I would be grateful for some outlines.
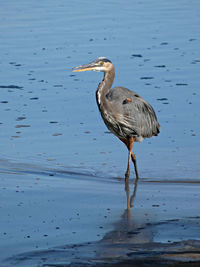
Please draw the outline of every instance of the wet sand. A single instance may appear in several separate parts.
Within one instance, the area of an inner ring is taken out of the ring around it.
[[[36,166],[12,163],[13,167],[6,162],[0,172],[5,174],[1,180],[2,189],[1,218],[1,227],[3,231],[1,241],[1,251],[4,259],[2,263],[6,266],[65,266],[69,264],[80,266],[90,264],[117,264],[121,262],[139,264],[151,262],[155,264],[177,262],[200,261],[199,207],[200,197],[199,193],[200,183],[196,182],[190,183],[182,181],[151,181],[147,179],[140,179],[135,197],[133,201],[133,206],[129,211],[125,209],[127,200],[131,198],[134,191],[134,184],[132,180],[128,188],[124,188],[124,179],[98,177],[87,173],[82,174],[78,171],[55,168],[47,168],[43,169]]]
[[[200,175],[199,160],[200,156],[199,87],[200,60],[199,56],[200,38],[199,30],[200,20],[200,5],[198,1],[185,0],[172,2],[161,0],[124,2],[126,1],[107,1],[95,2],[90,0],[70,2],[62,0],[37,2],[15,1],[2,3],[0,14],[0,70],[1,79],[0,84],[0,134],[1,138],[0,153],[0,266],[86,266],[90,265],[123,266],[144,266],[177,265],[200,266]],[[121,85],[136,91],[154,107],[161,125],[161,132],[159,136],[135,145],[134,149],[137,157],[140,179],[133,199],[134,188],[134,175],[132,167],[130,184],[124,185],[124,174],[127,162],[127,151],[117,138],[110,134],[101,120],[95,101],[95,90],[102,77],[101,73],[75,74],[71,72],[72,67],[89,62],[99,56],[105,56],[112,60],[116,68],[116,77],[114,85]],[[133,207],[127,211],[127,199],[133,201]]]

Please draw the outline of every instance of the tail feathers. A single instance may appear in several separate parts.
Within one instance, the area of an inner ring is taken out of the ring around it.
[[[160,132],[160,125],[159,122],[156,128],[157,132],[155,134],[156,137]]]

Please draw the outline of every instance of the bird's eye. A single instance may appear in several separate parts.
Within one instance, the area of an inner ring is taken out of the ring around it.
[[[100,61],[99,64],[102,65],[105,63],[102,61]]]

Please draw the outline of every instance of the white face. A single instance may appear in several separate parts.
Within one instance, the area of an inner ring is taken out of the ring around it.
[[[96,64],[99,66],[97,66],[92,70],[96,71],[101,72],[109,71],[112,67],[113,66],[111,62],[108,62],[100,61]]]
[[[102,65],[103,66],[95,67],[96,68],[92,70],[94,71],[101,72],[105,72],[105,67]]]

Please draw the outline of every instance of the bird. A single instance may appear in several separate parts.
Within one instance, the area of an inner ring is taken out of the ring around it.
[[[160,130],[160,126],[155,112],[152,106],[137,93],[124,87],[117,87],[111,88],[115,77],[115,69],[113,63],[105,57],[99,57],[90,63],[78,66],[72,69],[73,72],[94,71],[103,72],[104,74],[103,80],[98,85],[96,92],[96,101],[103,120],[108,129],[124,143],[128,150],[128,162],[125,174],[125,180],[128,180],[130,175],[130,168],[131,158],[134,165],[136,180],[140,179],[139,178],[136,157],[133,151],[133,146],[135,142],[142,142],[143,138],[148,138],[159,135]]]

